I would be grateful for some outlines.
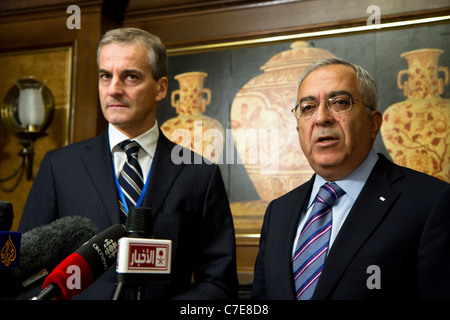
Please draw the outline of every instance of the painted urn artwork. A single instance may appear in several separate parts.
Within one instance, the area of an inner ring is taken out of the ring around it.
[[[445,99],[440,96],[444,91],[444,87],[449,84],[449,70],[447,66],[439,66],[439,56],[445,51],[438,49],[418,49],[401,54],[408,62],[408,69],[399,71],[397,80],[399,88],[404,90],[404,94],[408,99],[391,105],[384,113],[381,131],[384,143],[390,155],[395,163],[420,171],[439,178],[450,183],[450,99]]]
[[[290,49],[279,53],[270,58],[261,68],[264,72],[247,82],[238,92],[234,98],[231,109],[231,126],[233,131],[236,148],[248,174],[260,197],[257,201],[231,203],[233,215],[238,215],[250,212],[262,217],[267,206],[268,202],[286,193],[311,178],[313,172],[301,150],[296,129],[296,117],[289,111],[293,108],[299,78],[307,66],[314,62],[335,56],[330,52],[320,48],[310,47],[307,42],[299,41],[291,44]],[[251,142],[245,144],[245,137]]]
[[[171,102],[173,107],[175,107],[178,116],[164,122],[161,128],[164,134],[171,140],[202,155],[209,160],[214,162],[221,157],[223,145],[221,141],[215,141],[219,143],[215,144],[213,137],[224,137],[224,129],[220,122],[213,118],[203,114],[211,101],[211,90],[204,87],[204,80],[207,76],[207,73],[201,72],[189,72],[176,75],[174,78],[179,82],[180,89],[172,91],[171,96]],[[206,135],[212,135],[207,137]]]

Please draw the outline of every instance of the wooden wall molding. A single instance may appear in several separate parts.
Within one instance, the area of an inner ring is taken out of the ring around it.
[[[143,9],[141,0],[131,0],[124,18],[123,26],[133,26],[142,28],[160,36],[168,49],[181,47],[259,38],[261,37],[274,36],[365,25],[370,14],[366,8],[373,3],[369,1],[347,0],[273,1],[226,1],[219,6],[220,1],[198,1],[194,4],[189,3],[193,1],[172,0],[172,6],[164,7],[155,3],[151,8]],[[447,0],[422,0],[418,1],[398,0],[379,0],[376,4],[380,7],[382,22],[388,22],[415,19],[439,15],[445,15],[450,13],[450,6]],[[202,5],[197,2],[206,3]]]

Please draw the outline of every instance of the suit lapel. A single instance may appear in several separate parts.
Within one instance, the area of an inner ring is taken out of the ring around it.
[[[165,137],[162,131],[160,129],[158,143],[153,161],[149,182],[149,186],[144,198],[142,206],[151,208],[154,215],[154,219],[172,186],[174,181],[185,164],[176,164],[172,161],[171,156],[172,150],[175,145]]]
[[[281,294],[277,299],[295,299],[295,284],[293,278],[292,255],[293,246],[301,215],[305,211],[313,185],[314,177],[313,178],[298,188],[293,195],[293,200],[286,203],[282,209],[282,211],[275,212],[271,215],[277,215],[276,221],[277,227],[276,225],[277,230],[280,235],[279,242],[276,246],[277,256],[274,260],[279,262],[279,269],[275,273],[277,274],[276,285],[279,289]]]
[[[363,244],[380,222],[399,195],[399,191],[392,187],[393,180],[399,178],[401,173],[397,171],[387,159],[381,155],[379,159],[354,205],[346,219],[330,251],[325,264],[314,294],[313,299],[326,299],[345,271],[350,262]]]
[[[92,139],[90,144],[85,148],[89,149],[81,155],[82,162],[95,188],[97,193],[103,204],[105,210],[112,224],[116,224],[119,223],[119,209],[117,191],[115,187],[114,176],[114,170],[112,166],[112,158],[109,146],[107,130],[97,137]]]

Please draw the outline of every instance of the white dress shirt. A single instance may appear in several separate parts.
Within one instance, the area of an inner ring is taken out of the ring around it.
[[[141,147],[138,156],[138,161],[141,167],[143,174],[144,183],[146,182],[149,173],[156,149],[157,143],[159,136],[158,124],[156,123],[151,129],[139,136],[130,140],[136,141]],[[109,139],[116,176],[119,177],[121,171],[126,159],[126,153],[120,148],[120,143],[128,139],[128,137],[114,127],[113,125],[109,124]]]
[[[332,208],[332,227],[328,252],[353,205],[365,184],[374,166],[378,159],[376,152],[372,149],[364,162],[353,172],[340,180],[335,181],[346,193],[335,201]],[[328,181],[316,174],[306,213],[302,213],[293,246],[292,255],[294,255],[301,230],[311,214],[313,202],[317,195],[321,186]]]

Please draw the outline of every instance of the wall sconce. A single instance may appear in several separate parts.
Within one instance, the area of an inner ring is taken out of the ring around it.
[[[0,111],[1,118],[7,130],[17,136],[20,144],[24,147],[19,152],[21,159],[18,167],[10,177],[0,179],[0,183],[11,179],[24,170],[28,181],[32,178],[32,169],[34,152],[33,148],[35,140],[46,135],[45,131],[48,127],[53,119],[54,107],[54,99],[50,90],[42,83],[31,77],[16,81],[16,85],[10,88],[3,101]]]

